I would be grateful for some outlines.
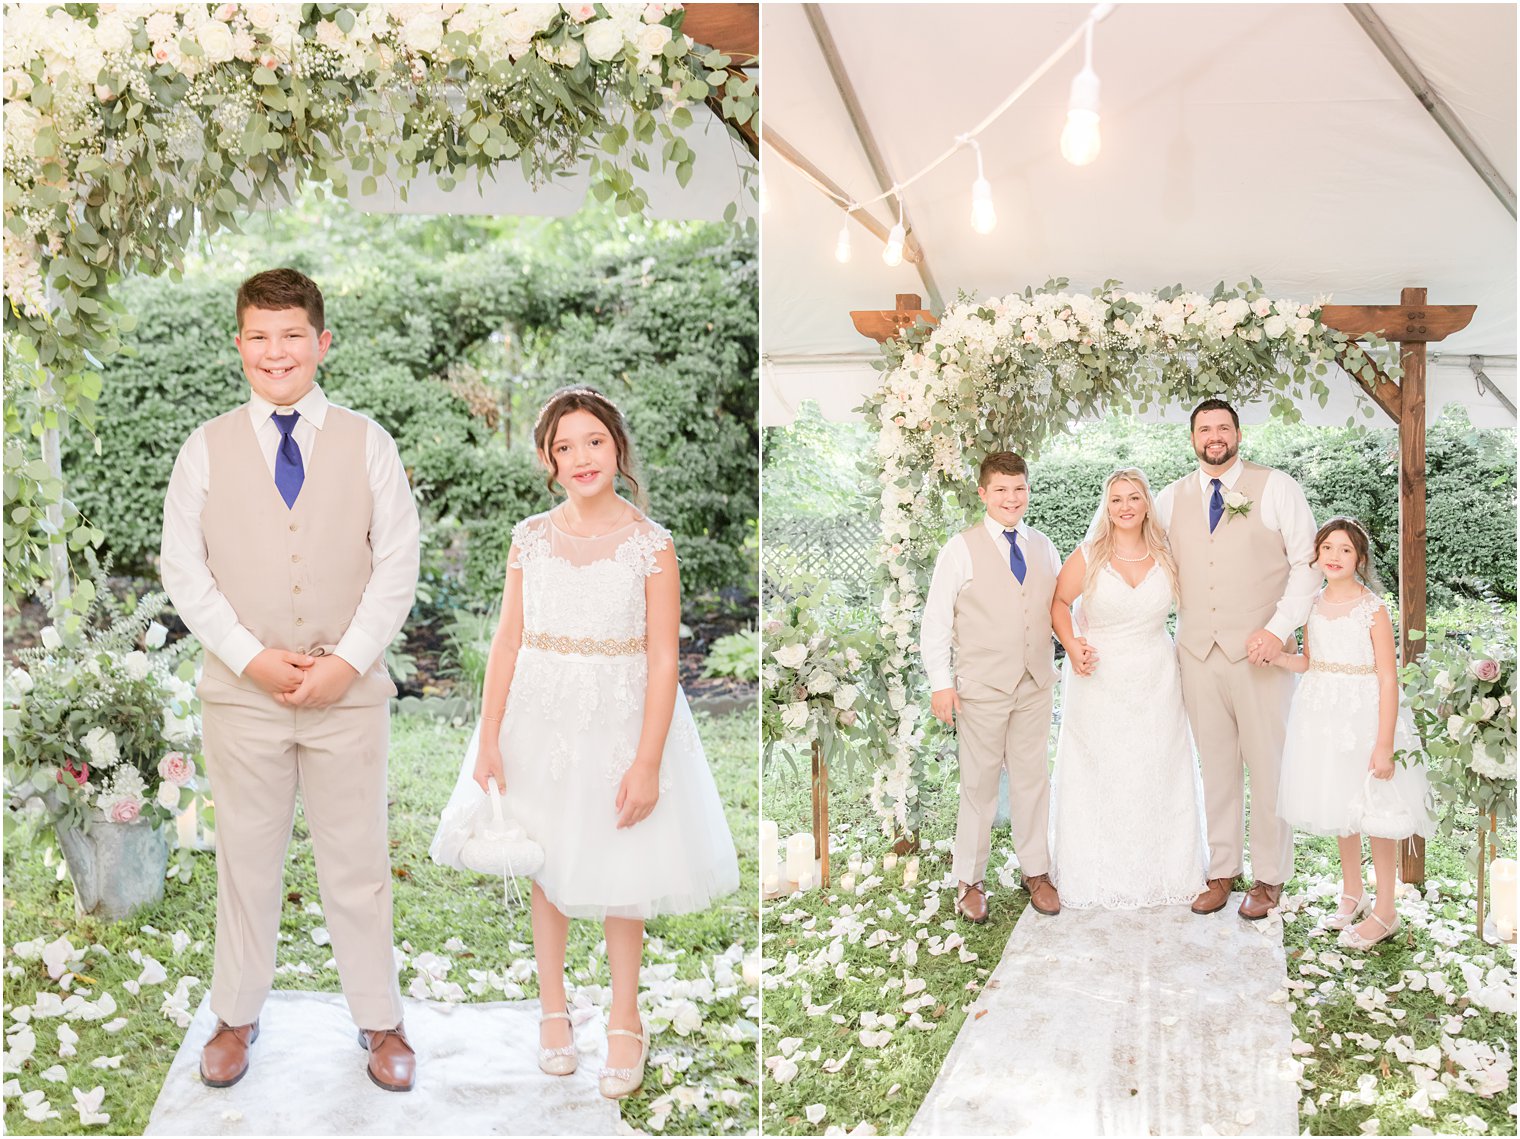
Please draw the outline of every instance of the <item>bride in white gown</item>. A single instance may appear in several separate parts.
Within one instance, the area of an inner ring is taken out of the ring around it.
[[[1052,613],[1055,631],[1066,650],[1061,724],[1053,782],[1051,818],[1052,877],[1065,907],[1122,909],[1191,903],[1205,885],[1205,847],[1201,783],[1185,714],[1175,646],[1165,627],[1175,594],[1176,570],[1163,533],[1154,518],[1152,496],[1143,472],[1125,468],[1109,475],[1087,540],[1067,559],[1059,576]]]

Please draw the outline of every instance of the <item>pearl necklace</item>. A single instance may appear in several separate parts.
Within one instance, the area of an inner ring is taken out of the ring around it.
[[[1136,563],[1148,560],[1153,556],[1148,549],[1141,557],[1125,557],[1114,550],[1111,556],[1116,560],[1131,563]]]

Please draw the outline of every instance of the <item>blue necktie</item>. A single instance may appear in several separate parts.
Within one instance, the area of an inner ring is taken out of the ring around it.
[[[282,435],[276,454],[274,475],[276,486],[288,508],[293,507],[304,481],[304,466],[299,448],[293,437],[293,430],[299,418],[299,412],[293,411],[287,415],[272,413],[272,419]]]
[[[1019,550],[1016,539],[1017,535],[1016,530],[1004,530],[1003,535],[1010,545],[1009,558],[1010,568],[1021,585],[1024,581],[1026,573],[1026,562],[1023,553]]]
[[[1209,526],[1211,534],[1215,529],[1224,513],[1224,505],[1221,488],[1221,480],[1213,477],[1210,481],[1212,492],[1209,504]]]

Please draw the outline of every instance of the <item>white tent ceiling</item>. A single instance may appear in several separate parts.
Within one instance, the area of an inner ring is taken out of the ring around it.
[[[977,235],[968,224],[975,158],[965,150],[904,192],[908,215],[945,304],[960,291],[997,295],[1062,275],[1083,290],[1113,277],[1142,290],[1177,283],[1204,290],[1257,276],[1272,295],[1350,304],[1396,304],[1403,286],[1425,286],[1430,304],[1477,304],[1470,327],[1432,348],[1431,412],[1450,398],[1470,404],[1476,422],[1513,427],[1514,412],[1476,386],[1467,357],[1482,354],[1485,373],[1515,400],[1516,222],[1343,4],[1120,4],[1096,29],[1094,66],[1102,82],[1102,153],[1089,167],[1072,167],[1058,153],[1070,81],[1082,62],[1078,47],[979,137],[1000,220],[991,235]],[[994,108],[1082,23],[1089,5],[831,4],[820,7],[891,180],[913,175]],[[798,399],[813,397],[845,415],[874,375],[863,362],[875,347],[850,326],[850,310],[892,308],[895,293],[932,294],[915,265],[884,266],[880,241],[852,222],[854,258],[842,266],[832,256],[843,212],[767,146],[762,155],[769,207],[762,221],[762,345],[766,356],[763,419],[784,423]],[[1512,4],[1376,4],[1373,9],[1513,188],[1516,165],[1516,7]],[[802,5],[763,4],[764,122],[856,200],[882,191]],[[1317,418],[1344,420],[1346,403]],[[888,226],[894,219],[881,203],[873,211]]]

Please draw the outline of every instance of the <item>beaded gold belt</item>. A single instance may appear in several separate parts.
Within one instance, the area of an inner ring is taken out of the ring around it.
[[[644,636],[620,638],[571,637],[534,632],[525,630],[522,635],[522,646],[565,654],[611,656],[630,656],[645,653],[647,640]]]
[[[1377,670],[1375,665],[1362,665],[1320,661],[1311,659],[1310,670],[1345,675],[1376,675]]]

